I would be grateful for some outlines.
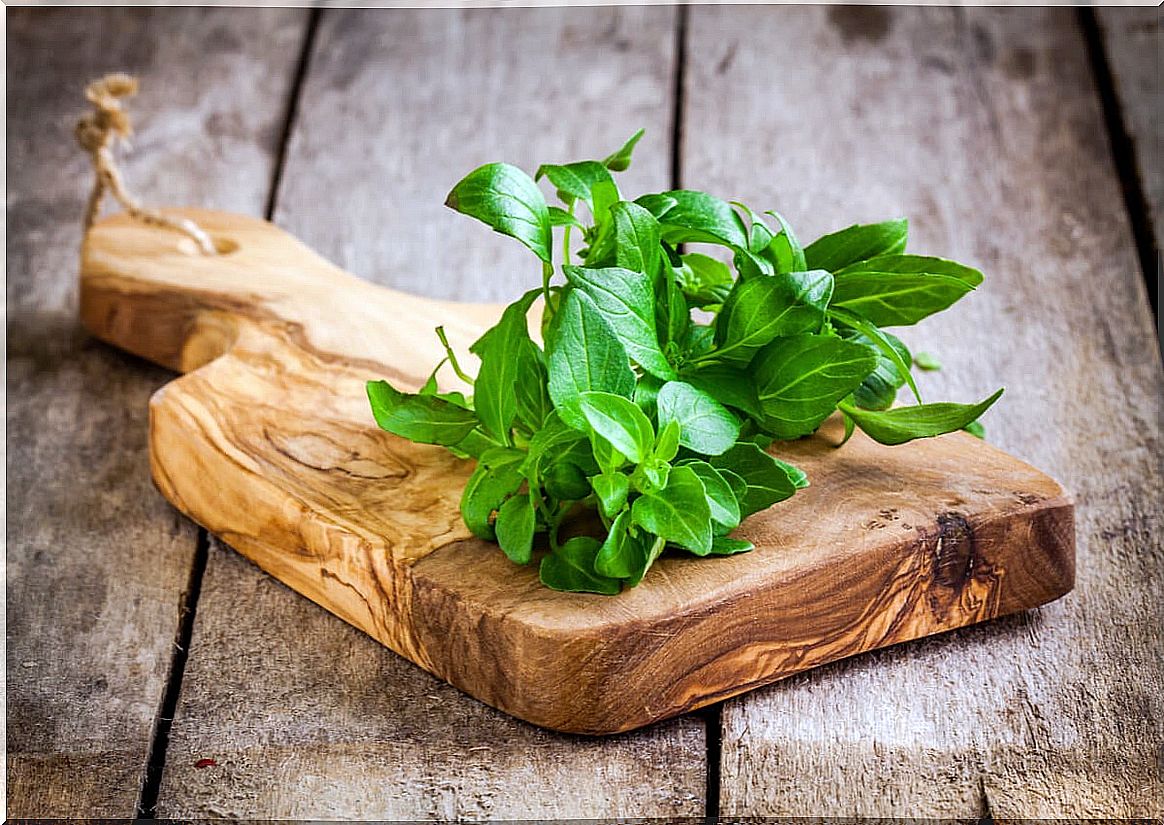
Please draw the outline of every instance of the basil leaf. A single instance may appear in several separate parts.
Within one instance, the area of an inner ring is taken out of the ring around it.
[[[611,526],[610,530],[595,559],[595,573],[610,578],[630,578],[635,576],[642,577],[647,560],[647,549],[640,540],[630,535],[629,530],[631,516],[630,511],[624,509],[618,515]]]
[[[804,251],[807,266],[814,269],[823,269],[834,272],[848,265],[880,255],[902,252],[905,248],[908,234],[908,221],[903,218],[875,224],[855,225],[823,236],[808,246]]]
[[[682,465],[690,468],[698,475],[705,488],[715,535],[725,535],[738,526],[741,520],[741,513],[739,503],[730,483],[716,468],[704,461],[688,461]]]
[[[536,172],[534,180],[540,180],[544,175],[556,189],[559,198],[569,206],[577,199],[586,202],[594,212],[594,199],[593,188],[598,184],[605,182],[613,185],[613,181],[606,167],[597,161],[582,161],[563,165],[547,164],[540,166]]]
[[[780,225],[781,231],[772,241],[767,251],[767,256],[773,263],[777,274],[809,270],[806,260],[804,250],[788,222],[779,213],[770,210],[766,213],[775,218]]]
[[[682,265],[674,270],[676,281],[683,294],[697,307],[707,307],[724,302],[732,288],[733,278],[729,267],[722,262],[709,256],[698,253],[688,253],[681,256]]]
[[[747,363],[757,350],[779,336],[788,336],[819,331],[823,323],[826,308],[833,291],[833,277],[822,269],[776,276],[737,281],[716,320],[716,336],[717,348],[713,353],[715,358],[740,363]]]
[[[552,205],[548,207],[550,226],[571,226],[581,230],[586,230],[585,226],[580,220],[570,213],[556,206]]]
[[[712,536],[710,509],[703,483],[691,468],[677,465],[671,469],[665,489],[654,493],[645,493],[635,500],[631,510],[633,523],[654,534],[700,555],[710,553]]]
[[[562,420],[558,411],[552,411],[529,442],[526,455],[521,466],[521,473],[533,481],[539,480],[541,476],[541,468],[564,454],[573,443],[585,441],[584,434],[568,425]]]
[[[636,145],[645,133],[645,129],[639,129],[632,137],[628,139],[620,149],[608,156],[602,161],[603,165],[612,171],[620,172],[625,170],[630,167],[632,153]]]
[[[804,335],[778,339],[760,353],[753,365],[764,429],[777,438],[792,438],[812,433],[833,411],[839,401],[853,391],[876,366],[876,354],[871,348],[836,337]]]
[[[714,398],[722,404],[739,410],[756,419],[762,419],[762,413],[754,384],[751,376],[742,370],[734,367],[713,364],[699,367],[697,371],[684,374],[683,380]]]
[[[531,290],[506,308],[497,324],[488,330],[469,347],[482,361],[474,386],[474,405],[478,416],[487,431],[507,444],[510,443],[510,430],[518,410],[518,395],[513,388],[524,382],[518,377],[536,373],[538,368],[536,349],[528,335],[526,314],[534,299],[540,294],[540,290]],[[534,402],[527,394],[527,407]]]
[[[675,421],[680,427],[679,444],[704,455],[716,455],[728,449],[735,443],[740,431],[740,424],[734,415],[710,395],[684,382],[672,381],[667,383],[660,389],[657,399],[658,419],[661,427]]]
[[[655,419],[657,415],[656,399],[663,382],[648,373],[641,376],[636,384],[633,394],[633,400],[649,418]]]
[[[478,537],[490,541],[497,538],[491,516],[501,506],[505,499],[517,491],[524,479],[520,469],[524,456],[521,451],[506,448],[494,448],[482,454],[477,466],[463,490],[460,502],[460,510],[466,526]]]
[[[541,560],[539,577],[543,585],[555,590],[573,592],[588,592],[609,595],[617,594],[622,589],[618,579],[599,575],[594,569],[596,557],[602,545],[595,539],[584,535],[569,540]]]
[[[581,394],[579,398],[580,410],[591,431],[602,437],[623,455],[635,463],[644,462],[650,453],[654,442],[654,431],[650,421],[637,405],[624,397],[608,393],[589,391]]]
[[[366,390],[375,420],[381,429],[412,441],[429,444],[454,445],[465,439],[478,424],[477,415],[473,412],[434,396],[402,393],[394,388],[385,380],[367,382]]]
[[[590,482],[599,501],[603,513],[607,518],[611,518],[625,507],[630,488],[628,476],[620,472],[608,472],[591,477]]]
[[[652,453],[655,459],[662,462],[669,462],[674,459],[679,450],[681,427],[678,421],[672,420],[660,427]]]
[[[847,336],[852,340],[871,346],[879,350],[878,366],[854,393],[858,398],[858,405],[868,409],[883,409],[891,406],[899,387],[907,382],[918,404],[922,402],[921,395],[911,373],[912,360],[909,351],[900,340],[856,315],[838,307],[832,307],[832,318],[860,334]],[[874,405],[884,403],[882,408]]]
[[[981,273],[971,268],[942,259],[905,255],[891,255],[872,259],[846,268],[837,273],[833,301],[834,305],[851,311],[878,326],[895,326],[912,325],[932,314],[947,308],[975,287],[982,279]]]
[[[549,394],[563,421],[576,428],[582,428],[585,422],[577,405],[578,395],[588,391],[601,391],[629,397],[635,389],[635,378],[624,348],[587,295],[570,289],[561,302],[547,335],[549,354]]]
[[[513,563],[526,564],[531,560],[536,517],[535,509],[527,496],[517,495],[506,500],[499,508],[494,527],[498,543],[505,554]]]
[[[934,355],[928,352],[921,351],[914,354],[912,363],[920,369],[927,371],[939,371],[942,367],[940,360]]]
[[[866,434],[882,444],[897,445],[919,438],[931,437],[962,429],[976,421],[1004,392],[1000,389],[988,398],[978,404],[968,405],[943,402],[896,408],[882,412],[864,410],[845,404],[842,408]]]
[[[549,213],[544,197],[535,182],[517,167],[502,163],[491,163],[478,168],[461,180],[446,197],[445,205],[457,211],[482,221],[498,232],[515,238],[529,248],[544,262],[550,263],[552,238]]]
[[[746,494],[739,501],[742,518],[765,509],[794,495],[796,490],[808,485],[802,471],[769,455],[752,442],[739,442],[723,454],[711,459],[709,463],[724,475],[724,469],[743,480],[746,485]]]
[[[747,540],[722,536],[715,536],[713,540],[711,555],[732,555],[750,551],[754,549],[754,544]]]
[[[552,497],[561,501],[574,501],[583,499],[591,492],[591,487],[583,470],[575,462],[560,458],[549,465],[544,474],[544,486],[547,493]]]
[[[655,301],[651,284],[643,274],[619,267],[595,268],[567,266],[562,267],[571,285],[588,296],[622,344],[627,354],[649,372],[663,379],[676,377],[675,370],[667,361],[660,349],[656,330]]]
[[[981,439],[985,439],[985,427],[978,421],[973,421],[961,429],[966,432],[975,437]]]
[[[613,228],[613,235],[615,246],[615,264],[619,267],[641,273],[652,280],[659,269],[661,259],[660,228],[652,213],[635,203],[621,201],[611,205],[609,211]]]
[[[705,193],[691,190],[675,190],[663,193],[642,196],[634,201],[646,208],[656,217],[662,228],[662,240],[672,244],[702,242],[726,245],[735,248],[746,248],[748,241],[743,221],[728,203]]]
[[[979,286],[983,280],[983,275],[979,270],[944,258],[906,254],[882,255],[847,266],[835,273],[838,277],[859,272],[870,272],[900,274],[916,273],[949,276],[962,281],[972,288]]]
[[[717,470],[722,478],[727,482],[735,497],[741,512],[741,521],[744,514],[742,507],[747,496],[748,488],[747,482],[738,474],[723,467],[718,467]]]

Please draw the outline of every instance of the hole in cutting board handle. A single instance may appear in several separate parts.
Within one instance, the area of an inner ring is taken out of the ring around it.
[[[239,248],[239,244],[235,241],[227,237],[214,235],[211,240],[216,250],[219,255],[227,255],[236,252]],[[178,248],[182,253],[190,255],[200,255],[202,254],[195,242],[190,238],[182,238],[178,243]]]

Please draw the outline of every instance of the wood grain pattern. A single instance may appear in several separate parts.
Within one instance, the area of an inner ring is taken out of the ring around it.
[[[509,819],[703,816],[707,789],[705,722],[691,715],[618,737],[593,740],[551,733],[520,722],[459,693],[225,552],[212,551],[158,806],[161,816],[198,817],[220,811],[244,818]],[[485,11],[326,10],[322,15],[276,205],[275,220],[360,277],[420,294],[501,301],[538,275],[520,248],[439,205],[443,194],[462,173],[500,151],[524,164],[603,153],[640,125],[648,129],[644,152],[628,173],[641,188],[666,188],[674,59],[674,9],[595,8]],[[489,134],[488,141],[449,133],[467,126]],[[216,756],[224,770],[196,768],[197,759]],[[584,123],[580,114],[601,109],[599,123]],[[623,77],[631,79],[629,90],[611,93]],[[442,266],[420,270],[416,260],[434,260]]]
[[[72,125],[85,106],[81,91],[96,76],[115,69],[139,72],[147,79],[134,108],[143,134],[135,143],[129,181],[145,193],[182,202],[204,202],[239,211],[261,211],[271,176],[277,129],[290,83],[294,49],[306,18],[300,11],[30,9],[7,12],[7,531],[6,535],[7,701],[7,814],[11,817],[134,817],[195,549],[196,528],[160,500],[148,479],[147,397],[169,377],[163,371],[93,341],[77,324],[77,252],[90,169],[72,137]],[[199,175],[174,174],[178,159],[201,170]]]
[[[151,402],[151,467],[160,490],[183,511],[276,577],[423,667],[495,707],[547,728],[582,733],[612,733],[639,727],[840,657],[1002,615],[1052,600],[1071,588],[1074,572],[1072,507],[1054,480],[965,434],[888,449],[862,437],[838,453],[836,427],[781,449],[816,481],[812,490],[749,520],[738,533],[756,543],[757,552],[720,560],[665,559],[647,584],[610,599],[543,589],[532,566],[515,569],[493,545],[470,538],[456,505],[472,464],[376,431],[362,389],[367,378],[390,374],[401,386],[417,388],[440,355],[424,334],[446,316],[452,345],[462,351],[487,325],[470,320],[499,308],[430,301],[357,281],[268,223],[219,213],[182,210],[233,252],[215,257],[192,255],[173,236],[117,215],[90,231],[82,256],[82,319],[97,337],[168,366],[193,371],[156,393]]]
[[[1160,362],[1082,38],[1070,9],[692,9],[682,182],[783,211],[806,240],[846,224],[904,214],[911,218],[915,250],[949,255],[984,269],[986,284],[938,321],[903,332],[907,345],[938,354],[945,368],[919,378],[928,396],[969,400],[1004,384],[1008,392],[986,419],[989,440],[1055,474],[1075,496],[1080,538],[1076,592],[1051,606],[1003,621],[832,665],[724,705],[722,814],[732,816],[923,816],[961,818],[1150,817],[1163,810],[1158,753],[1163,736],[1160,504]],[[771,54],[797,54],[774,74]]]
[[[1161,56],[1164,51],[1164,31],[1161,6],[1149,8],[1098,8],[1095,12],[1101,27],[1106,52],[1127,129],[1135,148],[1137,166],[1148,205],[1157,245],[1164,239],[1164,124],[1161,119],[1161,110],[1164,103]]]

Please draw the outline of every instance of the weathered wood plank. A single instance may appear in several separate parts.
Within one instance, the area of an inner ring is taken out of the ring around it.
[[[701,815],[705,794],[704,725],[688,717],[614,739],[595,740],[552,734],[514,720],[449,688],[225,551],[214,547],[210,560],[159,804],[164,816],[317,817],[420,819]],[[291,145],[275,219],[345,269],[388,285],[433,296],[496,300],[510,297],[540,277],[527,252],[441,206],[446,191],[477,163],[503,158],[524,165],[605,153],[643,124],[652,140],[629,174],[637,186],[666,187],[674,10],[610,8],[488,11],[326,11],[323,18]],[[204,758],[216,759],[215,767],[195,767]]]
[[[684,184],[781,210],[807,238],[852,223],[905,214],[913,219],[915,249],[976,263],[987,273],[986,285],[945,316],[902,335],[908,344],[940,354],[946,369],[923,377],[922,390],[937,398],[969,400],[1005,384],[1008,393],[985,421],[990,440],[1056,476],[1076,496],[1079,574],[1076,591],[1050,607],[981,627],[872,654],[806,674],[727,704],[723,712],[722,813],[729,815],[979,816],[988,808],[996,818],[1161,815],[1162,699],[1160,441],[1160,360],[1082,39],[1070,10],[693,8],[683,140]]]
[[[13,10],[7,16],[8,83],[7,641],[7,804],[12,817],[133,817],[178,625],[179,605],[189,578],[197,531],[153,490],[148,470],[146,405],[149,396],[169,375],[92,340],[76,324],[77,249],[91,171],[72,137],[72,125],[86,106],[82,92],[87,81],[114,69],[141,73],[145,86],[133,108],[143,135],[126,167],[130,183],[151,200],[211,204],[246,212],[261,212],[271,178],[273,153],[305,15],[300,11],[110,10]]]
[[[1135,148],[1137,164],[1157,243],[1164,239],[1164,124],[1161,120],[1164,103],[1164,78],[1161,60],[1164,53],[1164,10],[1157,6],[1150,8],[1098,8],[1095,12],[1101,27],[1106,52],[1127,130]]]

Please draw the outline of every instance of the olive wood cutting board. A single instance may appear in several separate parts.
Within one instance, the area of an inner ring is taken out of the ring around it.
[[[150,466],[158,488],[175,506],[278,579],[420,666],[480,700],[535,724],[563,731],[604,734],[627,730],[714,702],[826,662],[1040,605],[1069,592],[1074,580],[1074,507],[1055,480],[964,432],[887,448],[858,433],[840,450],[841,423],[831,419],[814,437],[774,445],[774,452],[807,471],[813,486],[747,520],[735,534],[755,542],[753,553],[707,559],[665,554],[639,586],[613,597],[555,592],[540,586],[535,565],[515,566],[495,546],[472,537],[460,520],[457,501],[473,466],[438,447],[413,444],[376,428],[363,388],[367,379],[386,378],[401,388],[417,389],[444,354],[432,330],[441,323],[460,352],[499,316],[501,307],[426,300],[365,282],[335,267],[293,237],[263,220],[187,208],[167,212],[194,219],[212,235],[221,254],[207,257],[176,233],[113,215],[90,229],[81,254],[82,323],[98,338],[184,374],[157,391],[150,401]]]

